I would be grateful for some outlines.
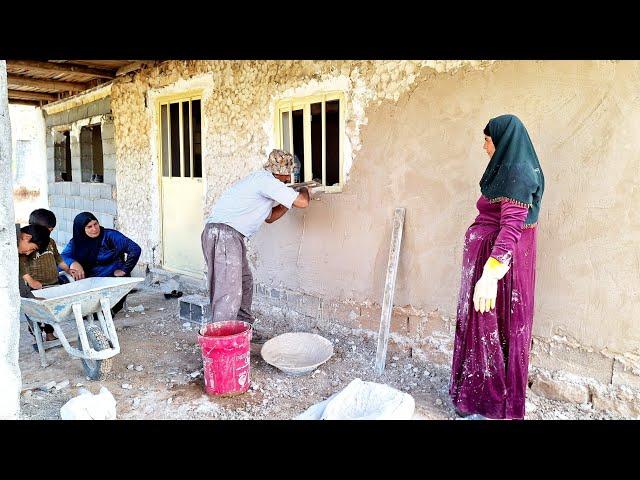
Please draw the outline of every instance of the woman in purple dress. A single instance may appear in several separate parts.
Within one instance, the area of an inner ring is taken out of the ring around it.
[[[544,187],[544,176],[533,145],[522,122],[514,115],[503,115],[490,120],[484,130],[486,151],[491,159],[480,182],[481,195],[476,204],[479,214],[466,232],[463,254],[462,277],[457,312],[457,322],[449,393],[458,414],[462,416],[473,414],[492,419],[524,419],[534,305],[537,224]]]

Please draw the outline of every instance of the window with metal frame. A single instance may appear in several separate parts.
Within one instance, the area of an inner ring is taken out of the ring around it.
[[[160,151],[162,162],[162,176],[167,177],[183,177],[202,178],[201,119],[201,99],[196,97],[189,97],[173,101],[160,102],[160,130],[161,134]]]
[[[344,180],[343,166],[344,126],[344,95],[340,92],[331,92],[323,94],[299,98],[284,99],[277,102],[275,125],[277,147],[291,153],[300,161],[300,181],[306,182],[314,180],[326,187],[325,192],[340,191]]]

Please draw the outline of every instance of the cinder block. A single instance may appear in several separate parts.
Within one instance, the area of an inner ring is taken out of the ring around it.
[[[93,212],[94,210],[94,201],[89,198],[84,198],[83,201],[83,210],[86,211]]]
[[[100,105],[99,110],[100,114],[107,114],[111,113],[111,100],[110,96],[104,98],[99,101]]]
[[[436,349],[428,345],[421,345],[418,347],[411,347],[411,356],[418,358],[427,363],[431,363],[441,365],[451,365],[452,357],[451,352],[445,352],[441,350]]]
[[[285,297],[281,291],[275,288],[272,288],[270,292],[270,296],[273,300],[274,299],[280,300],[282,298],[284,301],[284,297]]]
[[[67,233],[70,237],[68,238],[71,238],[73,234],[73,220],[63,219],[61,224],[59,228],[62,230],[60,231]]]
[[[80,195],[80,184],[76,182],[71,182],[70,189],[70,195],[75,196],[77,196],[76,197]]]
[[[71,182],[61,182],[62,184],[62,194],[65,196],[70,196],[71,194]]]
[[[85,199],[91,198],[90,197],[90,184],[86,183],[82,183],[80,184],[79,185],[80,191],[80,195]]]
[[[90,198],[94,200],[100,199],[101,195],[100,196],[101,186],[100,184],[92,184],[94,183],[88,185],[90,185]]]
[[[117,214],[117,210],[116,203],[114,200],[103,200],[104,203],[105,213],[107,213],[114,216],[114,218]]]
[[[101,210],[102,213],[111,215],[115,215],[115,209],[113,200],[100,199],[100,203],[101,202],[100,206]]]
[[[554,342],[549,345],[548,351],[535,343],[531,353],[531,361],[532,365],[551,372],[562,371],[594,379],[599,382],[606,385],[612,383],[612,376],[614,360],[606,357],[598,352],[589,352],[582,349],[570,347],[566,345]]]
[[[60,228],[61,220],[62,222],[62,217],[60,213],[60,210],[58,206],[52,204],[52,198],[54,197],[50,197],[49,200],[49,209],[53,212],[56,217],[57,223],[57,229],[53,231],[55,231]]]
[[[554,379],[546,375],[538,375],[534,377],[531,390],[538,395],[546,397],[555,400],[581,404],[589,401],[589,388],[585,385],[576,384]]]
[[[107,120],[102,123],[101,128],[101,134],[103,141],[106,139],[113,139],[114,137],[115,130],[113,121]]]
[[[363,328],[374,331],[378,331],[381,317],[381,313],[382,311],[380,305],[361,305],[360,310],[360,319],[359,321]]]
[[[104,227],[113,229],[114,227],[114,217],[111,215],[102,213],[101,216],[102,218],[99,223]]]
[[[115,155],[115,142],[111,139],[106,139],[108,140],[103,139],[102,145],[103,149],[103,156],[106,155]]]
[[[325,320],[347,326],[351,328],[360,328],[360,306],[355,304],[350,304],[339,302],[330,303],[325,301],[323,304],[323,316]]]
[[[78,196],[77,196],[75,197],[74,198],[74,209],[77,210],[82,210],[84,207],[84,200],[82,197]]]
[[[447,334],[449,331],[449,325],[443,318],[439,312],[432,312],[425,316],[408,316],[408,334],[410,338],[417,340],[422,340],[431,336],[435,333]]]
[[[180,298],[180,319],[186,321],[201,325],[211,321],[210,303],[208,298],[200,295],[188,295]]]
[[[54,124],[53,125],[67,124],[70,123],[69,120],[69,110],[64,110],[66,111],[59,112],[59,114],[57,114],[57,117]]]
[[[67,196],[63,197],[65,201],[65,207],[69,209],[71,209],[75,208],[75,201],[74,197],[70,196]]]
[[[95,200],[91,200],[93,206],[91,211],[98,219],[100,221],[101,216],[103,212],[102,211],[101,199],[97,199]]]
[[[103,150],[103,167],[104,171],[109,170],[115,170],[116,166],[116,157],[115,153],[109,154],[105,154]]]
[[[77,120],[83,119],[88,117],[89,116],[88,111],[88,105],[82,105],[78,107],[77,108]]]
[[[408,336],[409,331],[408,324],[409,321],[407,316],[403,315],[397,315],[393,314],[391,318],[390,327],[390,332],[395,333],[402,336]]]
[[[398,355],[401,357],[410,357],[411,353],[411,346],[405,343],[398,343],[392,338],[390,338],[387,345],[387,353],[386,364],[387,366],[393,361],[391,356]]]
[[[592,401],[594,409],[615,413],[623,417],[631,419],[636,418],[640,418],[640,400],[637,394],[627,391],[606,391],[609,389],[600,389],[596,388],[591,390],[592,394]]]
[[[302,297],[302,301],[298,310],[300,314],[311,317],[315,318],[319,316],[320,312],[321,304],[321,298],[313,296],[304,294]]]
[[[616,359],[613,366],[613,373],[612,384],[617,385],[625,385],[631,388],[638,389],[636,390],[640,391],[640,375],[634,371],[634,369],[630,366],[624,365],[623,363]],[[640,398],[639,403],[640,405]]]
[[[191,304],[186,302],[180,301],[179,304],[179,314],[181,320],[187,321],[191,321]]]
[[[261,284],[259,284],[258,287],[258,291],[260,296],[267,296],[269,293],[268,289],[265,285]]]
[[[103,180],[105,184],[108,184],[114,186],[116,185],[116,174],[115,169],[105,169],[103,173]]]
[[[67,111],[66,112],[66,120],[64,123],[70,124],[76,122],[78,119],[78,113],[77,108],[73,108]]]
[[[89,116],[93,116],[98,115],[99,109],[99,103],[100,102],[96,101],[87,105],[87,115]]]
[[[101,199],[98,199],[93,201],[94,207],[94,213],[97,214],[99,213],[102,214],[108,213],[106,211],[105,200]]]
[[[289,291],[288,293],[287,291],[287,303],[289,307],[295,310],[298,310],[302,304],[303,300],[302,301],[302,296],[301,294]]]
[[[109,184],[102,183],[104,184],[100,184],[100,197],[103,199],[111,201],[113,200],[112,188],[113,187]]]

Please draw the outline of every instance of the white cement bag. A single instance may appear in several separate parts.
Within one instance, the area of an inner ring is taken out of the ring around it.
[[[105,387],[101,387],[98,394],[94,395],[86,389],[81,388],[79,395],[71,399],[61,407],[60,411],[62,420],[116,420],[116,402],[110,391]]]
[[[412,419],[415,408],[415,402],[412,396],[386,385],[372,382],[365,382],[357,378],[342,390],[328,399],[313,406],[296,418],[299,419],[350,420],[393,420]]]
[[[331,396],[327,399],[323,401],[313,405],[304,412],[296,417],[295,416],[295,420],[320,420],[328,403],[334,398],[336,397],[337,393]]]

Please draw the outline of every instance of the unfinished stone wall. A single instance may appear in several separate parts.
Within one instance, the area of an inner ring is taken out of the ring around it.
[[[349,61],[324,62],[302,61],[170,61],[117,80],[112,87],[111,95],[115,126],[119,199],[118,203],[119,219],[123,228],[141,242],[142,250],[141,264],[157,265],[161,260],[157,144],[157,130],[154,101],[157,97],[197,88],[203,88],[202,111],[203,162],[205,190],[203,202],[203,221],[217,197],[234,181],[261,166],[269,151],[275,144],[273,129],[275,103],[277,99],[295,95],[304,95],[337,89],[344,91],[350,99],[346,106],[348,152],[357,152],[361,146],[360,131],[367,121],[365,110],[369,104],[396,99],[413,85],[423,69],[434,72],[452,71],[466,64],[481,68],[486,62],[438,61],[353,62]],[[140,218],[140,211],[159,213]]]
[[[83,104],[69,103],[68,108],[57,108],[55,113],[46,115],[47,137],[47,167],[49,198],[49,208],[56,214],[57,226],[52,235],[60,247],[64,245],[73,237],[73,220],[77,214],[83,211],[91,211],[103,227],[110,228],[117,228],[116,187],[116,177],[115,168],[116,162],[113,118],[109,96]],[[72,181],[58,181],[55,176],[54,146],[65,130],[70,130],[71,151]],[[100,125],[103,165],[103,182],[95,183],[90,181],[91,175],[93,146],[91,136],[85,127],[91,125]]]
[[[405,206],[407,211],[396,291],[392,338],[399,347],[438,363],[450,362],[464,233],[476,215],[475,203],[480,193],[478,183],[488,160],[482,148],[482,129],[490,118],[505,113],[516,113],[527,126],[545,171],[546,187],[539,227],[536,308],[531,380],[543,384],[568,384],[567,374],[594,405],[606,406],[621,401],[632,415],[639,375],[640,325],[634,318],[640,306],[640,290],[637,239],[640,216],[632,207],[640,200],[636,179],[640,164],[639,149],[640,99],[635,89],[640,76],[640,62],[534,61],[463,64],[404,62],[188,62],[168,62],[117,82],[112,91],[118,162],[120,219],[124,230],[134,232],[143,247],[143,261],[158,265],[159,227],[155,123],[149,97],[185,87],[194,79],[207,85],[203,98],[203,161],[206,191],[203,220],[214,200],[235,180],[258,167],[273,145],[273,111],[276,99],[339,87],[345,92],[349,173],[342,193],[323,195],[307,209],[291,211],[274,225],[266,225],[249,244],[257,282],[254,307],[282,323],[306,328],[334,323],[372,333],[377,331],[394,207]]]

